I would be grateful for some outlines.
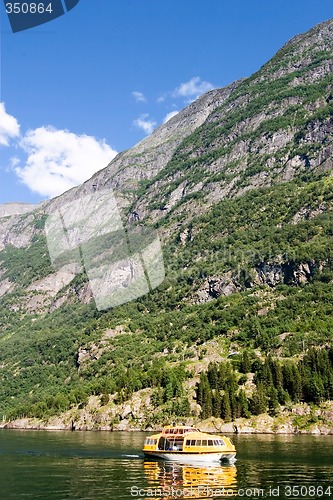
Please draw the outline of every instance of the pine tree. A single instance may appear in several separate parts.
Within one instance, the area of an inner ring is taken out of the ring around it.
[[[200,403],[201,409],[201,416],[203,419],[208,418],[212,415],[212,391],[209,384],[208,378],[206,373],[202,372],[200,377],[200,381],[198,385],[197,392],[197,401],[199,405]]]
[[[276,416],[278,412],[279,407],[278,392],[276,388],[273,385],[268,388],[267,395],[269,399],[268,400],[268,411],[271,416]]]
[[[221,414],[221,397],[220,393],[218,389],[215,389],[215,391],[213,397],[213,404],[212,413],[214,417],[219,418]]]
[[[220,390],[224,390],[226,386],[227,382],[227,363],[221,363],[219,364],[218,377],[218,387]]]
[[[240,367],[239,371],[242,373],[246,374],[250,372],[251,370],[251,362],[249,354],[247,350],[244,350],[242,356],[241,362],[240,363]]]
[[[276,389],[284,387],[283,386],[283,374],[281,364],[278,360],[276,360],[276,359],[272,361],[271,370],[273,378],[273,382],[274,386]]]
[[[290,396],[288,392],[289,391],[284,390],[283,387],[278,387],[277,390],[278,402],[282,405],[283,405],[287,402],[290,401]]]
[[[268,356],[262,368],[261,379],[264,385],[267,387],[271,386],[273,383],[272,364],[273,364],[271,356]]]
[[[255,415],[259,415],[266,412],[267,406],[267,400],[264,389],[263,385],[259,383],[257,386],[256,390],[253,392],[251,401],[250,405],[251,413]]]
[[[201,417],[204,419],[208,418],[212,416],[212,392],[209,386],[207,388],[204,392],[204,399],[202,403]]]
[[[248,418],[250,415],[249,406],[249,402],[247,397],[246,396],[245,391],[241,389],[239,392],[238,397],[237,397],[240,416],[241,417]]]
[[[324,392],[325,394],[324,387],[322,381],[320,377],[316,372],[310,379],[308,379],[305,385],[304,389],[304,393],[305,401],[308,402],[312,402],[318,404],[324,399]]]
[[[238,403],[237,399],[237,395],[236,391],[231,389],[227,392],[229,392],[229,399],[230,403],[231,413],[232,420],[234,420],[240,416],[239,413]]]
[[[301,375],[297,365],[294,363],[288,362],[283,365],[283,382],[284,388],[288,393],[292,401],[299,401],[302,396],[302,388],[303,384]]]
[[[215,363],[209,363],[207,375],[209,383],[211,388],[214,389],[218,386],[218,373],[217,364]]]
[[[222,397],[221,404],[221,418],[226,422],[230,422],[232,418],[230,402],[229,396],[229,392],[226,390],[223,395]]]
[[[301,400],[302,394],[302,381],[300,373],[297,365],[293,363],[292,370],[292,392],[291,396],[293,400],[297,402]]]

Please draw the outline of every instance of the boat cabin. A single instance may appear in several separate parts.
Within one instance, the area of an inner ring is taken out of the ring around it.
[[[173,427],[169,426],[171,427],[164,427],[162,431],[162,436],[182,436],[185,434],[189,432],[200,432],[199,429],[183,426]]]
[[[220,451],[221,449],[232,448],[233,446],[229,439],[201,432],[197,429],[183,426],[185,427],[167,427],[163,428],[162,432],[153,436],[147,437],[144,444],[144,450],[151,451],[156,451],[163,452],[167,451],[189,453],[208,453]]]

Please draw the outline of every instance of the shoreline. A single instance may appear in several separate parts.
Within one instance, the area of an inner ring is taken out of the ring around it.
[[[241,419],[228,423],[224,423],[216,419],[209,419],[209,421],[189,422],[183,422],[187,425],[194,425],[204,432],[234,435],[264,434],[277,435],[333,435],[333,422],[327,423],[320,422],[309,424],[305,424],[303,428],[289,420],[282,423],[277,423],[275,418],[265,414],[253,419]],[[132,425],[128,422],[116,425],[74,425],[63,422],[43,421],[33,418],[28,418],[0,424],[0,429],[13,430],[29,430],[79,432],[84,432],[89,431],[100,432],[104,431],[111,432],[158,432],[162,429],[163,425],[149,426]]]
[[[151,433],[158,432],[159,429],[152,429],[148,430],[146,429],[132,428],[124,430],[125,429],[107,429],[103,428],[85,429],[80,428],[73,430],[69,428],[63,427],[33,425],[21,426],[6,424],[4,425],[0,425],[0,430],[7,430],[36,431],[59,432],[112,432],[116,433],[133,432],[142,432]],[[324,430],[319,428],[314,429],[294,431],[287,431],[283,429],[277,429],[276,431],[266,430],[255,430],[251,431],[247,430],[243,430],[238,432],[228,431],[230,430],[218,432],[218,434],[237,435],[272,435],[295,436],[299,435],[326,436],[333,436],[333,428]],[[202,426],[200,430],[207,432],[217,433],[215,431],[206,431]]]
[[[59,415],[48,416],[44,418],[28,417],[23,417],[10,421],[1,420],[0,429],[45,430],[129,432],[135,431],[148,432],[160,431],[165,425],[180,424],[197,427],[203,431],[218,434],[275,434],[296,435],[300,434],[319,435],[333,435],[333,401],[326,401],[317,406],[301,403],[290,406],[281,407],[279,412],[274,416],[263,414],[246,418],[239,418],[231,422],[226,422],[219,418],[211,417],[202,421],[199,416],[157,418],[152,414],[148,413],[134,403],[125,402],[121,407],[100,406],[98,397],[90,397],[89,403],[82,409],[74,408]]]

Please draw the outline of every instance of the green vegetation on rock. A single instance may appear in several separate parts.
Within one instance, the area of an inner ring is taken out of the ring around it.
[[[85,273],[74,276],[66,269],[68,280],[57,287],[57,271],[51,266],[43,229],[48,212],[61,205],[62,197],[31,214],[2,219],[4,238],[0,254],[0,414],[12,419],[28,416],[46,420],[69,410],[72,419],[95,397],[113,425],[126,419],[125,408],[136,394],[148,397],[145,412],[131,418],[143,419],[142,427],[193,415],[198,419],[221,418],[226,422],[267,412],[275,417],[284,406],[304,402],[315,406],[333,398],[332,337],[333,270],[332,91],[332,20],[290,42],[256,73],[225,91],[214,91],[216,102],[206,120],[166,154],[167,140],[164,136],[159,150],[157,130],[148,146],[154,158],[140,165],[141,152],[134,155],[143,175],[134,182],[126,154],[123,165],[117,167],[110,182],[123,182],[124,216],[129,222],[158,229],[162,241],[167,279],[147,296],[100,313],[92,302]],[[199,99],[184,115],[191,130],[191,108],[197,113],[203,101]],[[109,169],[94,177],[97,186],[100,174],[104,186]],[[98,242],[107,249],[111,240],[103,235]],[[129,188],[123,181],[128,166]],[[298,426],[309,424],[299,416]],[[65,203],[77,194],[68,192]],[[134,212],[139,220],[133,222],[130,217]]]

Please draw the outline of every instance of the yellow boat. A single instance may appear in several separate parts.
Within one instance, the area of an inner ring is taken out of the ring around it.
[[[185,426],[172,426],[168,427],[164,427],[161,433],[148,436],[145,440],[144,446],[142,452],[148,457],[157,457],[166,460],[181,462],[217,462],[224,460],[231,462],[235,462],[236,450],[230,438],[224,436],[214,435],[202,432],[198,429]]]

